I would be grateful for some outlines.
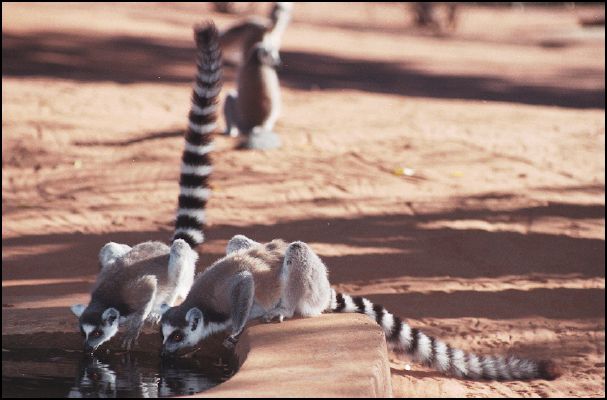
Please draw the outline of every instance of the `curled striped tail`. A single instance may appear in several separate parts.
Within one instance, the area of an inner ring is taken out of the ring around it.
[[[173,240],[184,239],[192,248],[204,241],[203,227],[205,222],[205,207],[211,191],[207,182],[212,170],[210,154],[213,149],[213,135],[216,130],[218,99],[222,86],[222,58],[217,29],[213,23],[208,23],[194,28],[194,33],[197,50],[197,72],[192,97],[192,101],[187,132],[185,136],[185,146],[182,158],[180,181],[180,192]]]
[[[560,368],[552,361],[538,361],[521,359],[513,356],[479,356],[456,349],[435,338],[428,336],[417,329],[412,328],[398,317],[394,316],[386,310],[381,305],[375,304],[363,297],[353,297],[332,290],[331,303],[331,311],[343,313],[362,313],[374,319],[384,331],[388,345],[395,352],[408,354],[418,361],[443,373],[454,376],[476,380],[524,380],[537,378],[551,380],[555,379],[561,375]]]

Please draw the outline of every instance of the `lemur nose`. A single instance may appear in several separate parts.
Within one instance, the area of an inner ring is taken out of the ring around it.
[[[92,356],[95,349],[94,347],[87,344],[85,344],[84,349],[85,350],[83,350],[85,354]]]

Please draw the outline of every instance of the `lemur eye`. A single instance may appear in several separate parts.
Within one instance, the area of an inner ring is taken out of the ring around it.
[[[175,332],[170,336],[171,341],[176,342],[181,342],[183,339],[183,335],[179,332]]]
[[[102,334],[103,333],[99,330],[96,330],[94,331],[89,335],[93,338],[99,338]]]

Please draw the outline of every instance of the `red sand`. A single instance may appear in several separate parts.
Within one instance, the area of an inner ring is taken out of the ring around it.
[[[402,5],[297,4],[283,44],[283,114],[276,127],[285,144],[281,151],[261,152],[234,151],[234,141],[219,136],[214,179],[215,195],[208,205],[209,224],[200,266],[208,265],[221,254],[229,237],[240,232],[261,241],[276,237],[310,242],[328,264],[336,288],[367,297],[453,345],[481,353],[496,352],[557,360],[566,372],[559,380],[503,383],[463,381],[448,377],[392,358],[394,396],[605,396],[605,246],[605,199],[604,28],[580,29],[576,17],[593,9],[464,9],[455,35],[441,38],[411,30]],[[204,18],[214,18],[222,29],[239,18],[211,13],[205,4],[136,5],[130,4],[3,4],[2,213],[3,307],[32,308],[39,312],[85,300],[96,270],[96,255],[103,244],[111,240],[131,244],[149,239],[168,240],[176,201],[178,169],[193,74],[192,24]],[[415,170],[411,177],[393,173],[400,167]]]

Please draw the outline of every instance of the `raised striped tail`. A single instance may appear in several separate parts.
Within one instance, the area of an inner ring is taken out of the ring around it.
[[[185,137],[185,146],[182,158],[180,181],[180,192],[173,240],[184,239],[192,248],[204,241],[203,227],[205,223],[205,207],[211,193],[208,182],[212,169],[210,154],[213,150],[213,136],[217,127],[216,123],[217,117],[218,97],[222,87],[222,58],[218,32],[213,22],[194,27],[194,33],[197,49],[197,72],[192,97],[192,101],[187,131]]]
[[[555,379],[561,375],[560,368],[552,361],[538,361],[521,359],[513,356],[479,356],[453,348],[441,341],[425,334],[417,329],[412,328],[398,317],[394,316],[386,310],[381,305],[375,304],[363,297],[353,297],[332,290],[331,305],[331,312],[348,313],[362,313],[374,319],[384,331],[388,345],[395,352],[408,354],[416,360],[441,372],[449,375],[476,380],[524,380],[537,378],[551,380]]]

